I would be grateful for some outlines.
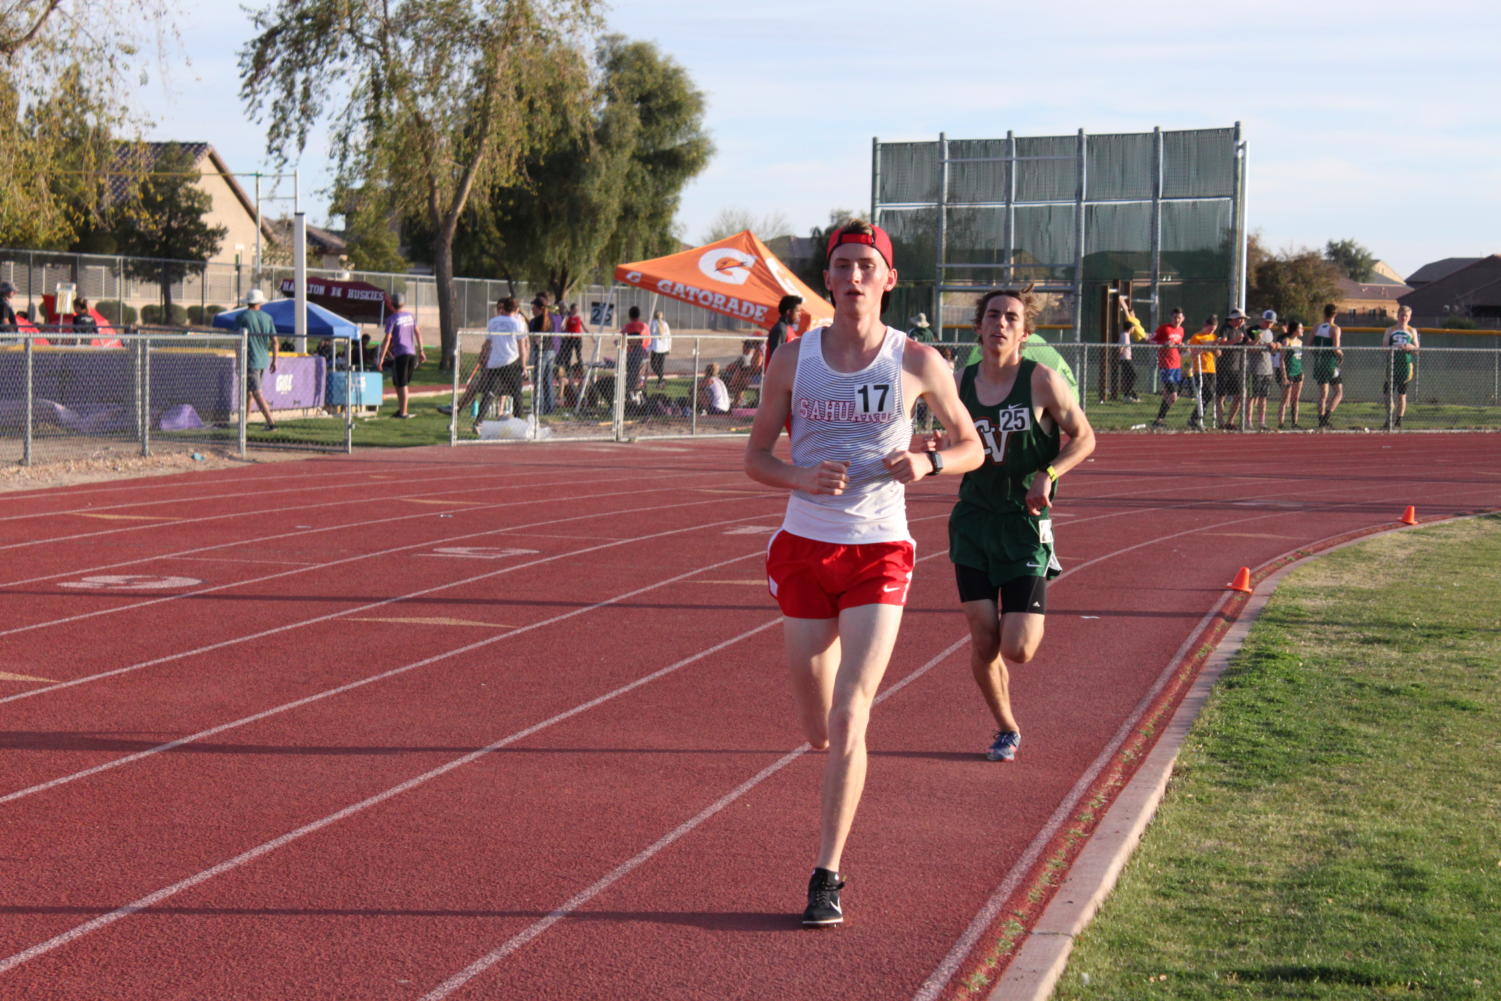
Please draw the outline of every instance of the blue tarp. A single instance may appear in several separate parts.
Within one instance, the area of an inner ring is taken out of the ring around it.
[[[355,338],[359,335],[358,325],[325,308],[309,302],[307,306],[307,336],[314,337]],[[295,299],[280,299],[267,302],[260,308],[271,316],[279,334],[295,334]],[[239,314],[244,310],[233,310],[215,315],[212,322],[215,327],[234,330]]]

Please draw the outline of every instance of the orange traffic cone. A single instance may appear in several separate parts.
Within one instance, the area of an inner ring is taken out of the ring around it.
[[[1409,504],[1406,508],[1400,520],[1402,524],[1409,525],[1417,525],[1418,521],[1415,514],[1415,507]]]
[[[1247,567],[1240,568],[1232,583],[1226,585],[1226,589],[1247,593],[1252,593],[1252,589],[1250,579],[1250,573]]]

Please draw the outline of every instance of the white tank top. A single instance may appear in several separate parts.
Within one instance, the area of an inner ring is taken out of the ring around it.
[[[799,490],[791,493],[782,529],[802,537],[839,544],[911,541],[907,528],[904,486],[889,475],[881,459],[892,452],[909,448],[913,428],[902,394],[902,358],[907,337],[903,332],[887,326],[885,338],[874,360],[860,372],[835,372],[823,360],[821,327],[803,334],[792,392],[790,426],[792,463],[806,467],[826,460],[849,461],[849,487],[840,495],[809,494]]]

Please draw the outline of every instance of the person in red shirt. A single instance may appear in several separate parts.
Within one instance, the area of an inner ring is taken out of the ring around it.
[[[1162,400],[1157,417],[1152,427],[1166,427],[1165,418],[1183,387],[1183,377],[1180,347],[1184,342],[1185,332],[1183,327],[1184,313],[1181,308],[1175,308],[1171,314],[1171,321],[1159,326],[1151,339],[1152,343],[1159,344],[1158,357],[1159,376],[1162,388]]]
[[[626,354],[627,377],[626,382],[626,394],[633,394],[641,390],[643,381],[642,376],[643,364],[647,356],[647,339],[650,335],[650,328],[641,319],[641,309],[636,306],[631,306],[628,311],[629,322],[624,325],[621,332],[627,337]]]

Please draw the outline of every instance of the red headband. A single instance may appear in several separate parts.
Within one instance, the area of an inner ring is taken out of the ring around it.
[[[872,246],[883,258],[889,267],[892,267],[893,253],[891,241],[887,233],[879,227],[872,226],[873,233],[851,232],[836,231],[830,235],[826,250],[826,263],[838,246],[848,244]]]

